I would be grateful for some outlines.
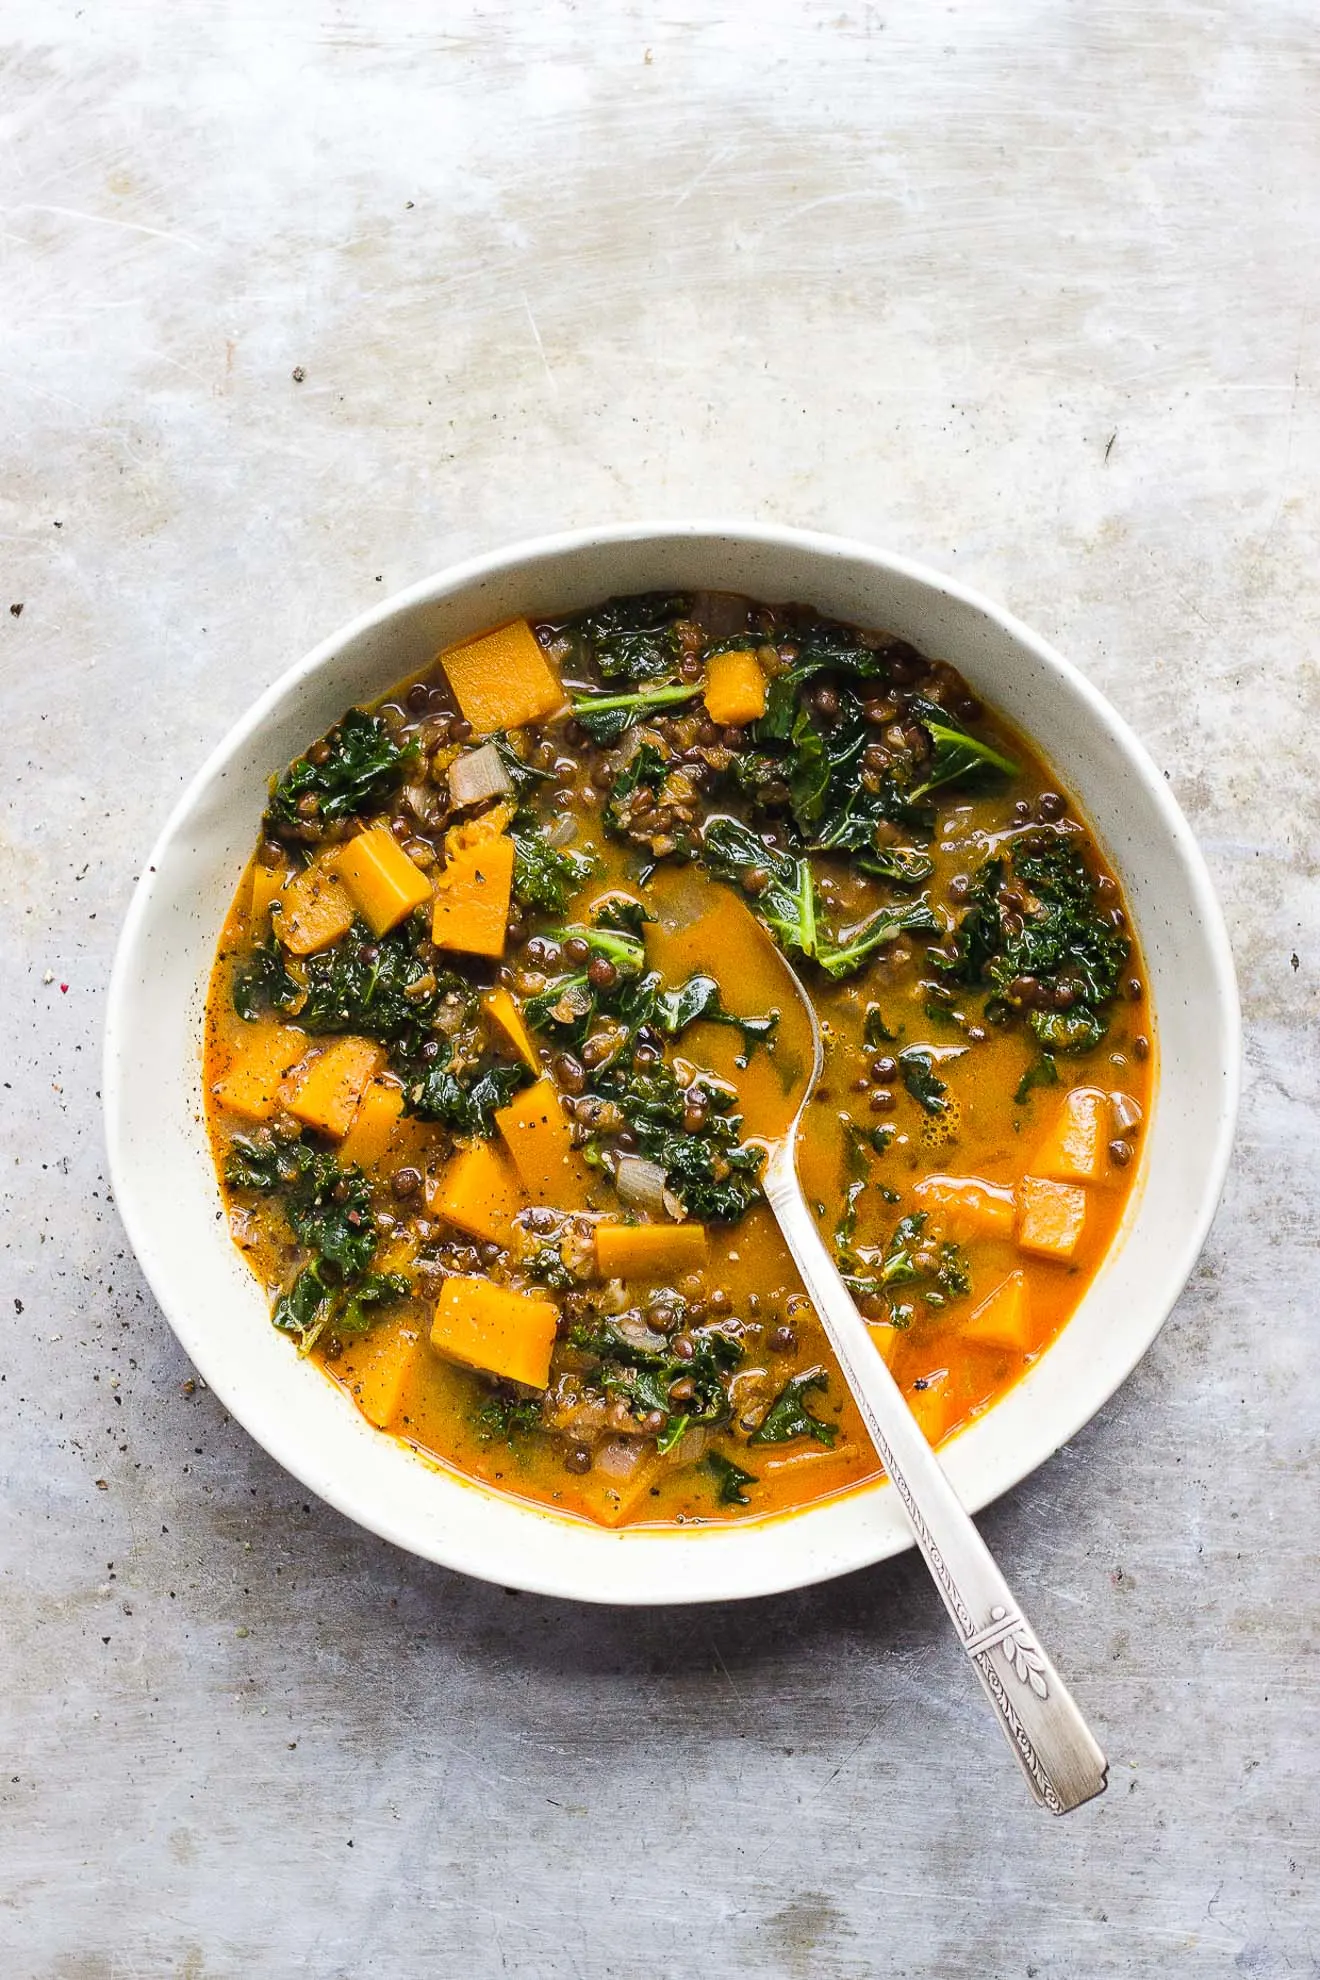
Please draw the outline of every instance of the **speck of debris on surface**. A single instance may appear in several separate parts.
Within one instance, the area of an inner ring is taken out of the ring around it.
[[[10,604],[9,609],[11,615],[16,619],[21,616],[24,609],[24,602],[15,602]]]
[[[305,379],[306,375],[305,368],[300,365],[293,367],[292,376],[293,382],[301,384]]]
[[[1300,957],[1295,951],[1291,955],[1291,966],[1294,972],[1300,970]]]

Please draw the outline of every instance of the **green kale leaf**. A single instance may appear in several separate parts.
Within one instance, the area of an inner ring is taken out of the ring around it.
[[[862,871],[873,877],[887,880],[904,887],[918,886],[929,880],[934,870],[934,862],[927,853],[908,847],[880,845],[860,849],[854,855],[853,863]]]
[[[341,1169],[333,1156],[305,1149],[300,1142],[303,1156],[300,1173],[284,1196],[284,1208],[296,1241],[335,1269],[345,1281],[366,1273],[376,1247],[377,1231],[371,1205],[370,1188],[361,1170],[355,1166]]]
[[[625,802],[641,789],[657,791],[668,773],[666,761],[657,748],[649,742],[642,742],[615,777],[602,814],[606,830],[616,836],[626,835],[627,821]]]
[[[673,684],[624,694],[602,694],[578,693],[571,696],[571,713],[599,745],[614,744],[634,725],[668,709],[690,702],[702,692],[700,684]]]
[[[912,1213],[899,1220],[880,1261],[877,1276],[879,1288],[916,1285],[926,1305],[939,1308],[968,1296],[971,1290],[971,1275],[965,1252],[959,1245],[947,1240],[935,1248],[924,1238],[928,1219],[926,1213]]]
[[[657,916],[638,899],[620,892],[614,892],[595,902],[590,911],[593,927],[630,935],[644,941],[645,926],[656,923]]]
[[[587,1379],[625,1401],[638,1419],[659,1411],[667,1420],[657,1435],[669,1449],[690,1425],[717,1425],[730,1420],[729,1377],[743,1360],[743,1349],[736,1334],[716,1324],[686,1330],[694,1349],[690,1360],[679,1357],[668,1340],[649,1346],[635,1342],[608,1320],[573,1327],[569,1344],[596,1362]],[[692,1393],[677,1405],[669,1394],[672,1387],[680,1381],[691,1386]]]
[[[950,1105],[946,1084],[934,1072],[935,1057],[930,1048],[918,1045],[906,1048],[897,1055],[904,1084],[909,1094],[930,1114],[939,1115],[947,1111]]]
[[[883,909],[839,942],[818,945],[815,958],[820,967],[832,978],[837,980],[854,973],[865,965],[878,949],[886,946],[903,933],[940,933],[940,926],[924,897],[921,901],[900,910]]]
[[[882,1007],[876,1003],[869,1003],[865,1011],[863,1030],[864,1043],[869,1050],[878,1050],[883,1044],[896,1042],[901,1034],[888,1025]]]
[[[889,677],[891,653],[896,649],[864,645],[855,628],[828,621],[813,621],[796,628],[790,637],[798,655],[788,670],[771,682],[765,715],[754,727],[757,740],[784,741],[792,734],[803,686],[825,672],[838,676],[845,682],[860,680],[885,680]]]
[[[932,743],[932,754],[921,780],[909,792],[910,802],[918,803],[935,791],[951,783],[980,778],[988,773],[1010,777],[1017,775],[1018,765],[956,723],[947,710],[918,696],[912,696],[908,705],[908,715],[925,730]]]
[[[511,835],[514,849],[513,891],[520,904],[552,913],[563,913],[570,897],[587,884],[595,869],[594,859],[581,852],[553,847],[537,833],[514,831]]]
[[[333,1155],[310,1147],[304,1141],[271,1136],[234,1136],[224,1173],[229,1186],[279,1196],[296,1240],[328,1261],[344,1277],[356,1276],[368,1266],[377,1240],[369,1187],[360,1167],[341,1167]]]
[[[604,680],[623,679],[639,683],[662,681],[672,674],[681,652],[676,626],[686,616],[689,602],[685,595],[651,593],[606,601],[603,605],[575,615],[558,627],[570,637],[578,657]]]
[[[400,1275],[372,1273],[370,1267],[379,1237],[369,1187],[360,1167],[340,1167],[334,1157],[299,1141],[266,1134],[259,1137],[235,1136],[226,1162],[225,1177],[231,1187],[278,1197],[297,1243],[313,1255],[274,1303],[272,1324],[297,1338],[300,1353],[307,1354],[328,1325],[344,1336],[366,1333],[385,1304],[411,1293],[409,1281]]]
[[[599,920],[590,925],[568,925],[556,931],[555,939],[562,944],[575,939],[586,944],[593,957],[597,956],[611,963],[621,972],[636,976],[645,966],[645,951],[643,938],[632,930],[626,912],[620,909],[618,916],[624,926],[609,926],[609,917],[603,914]],[[637,907],[640,914],[646,913],[639,904],[628,903],[627,907]]]
[[[1045,1055],[1092,1050],[1104,1036],[1130,945],[1098,904],[1096,883],[1071,834],[1035,832],[1014,847],[1010,856],[987,861],[975,876],[955,931],[928,959],[947,976],[964,983],[989,987],[1000,1015],[1023,1012]]]
[[[718,1452],[709,1450],[700,1462],[715,1481],[717,1501],[722,1504],[748,1505],[751,1498],[743,1488],[758,1483],[760,1479]]]
[[[458,1072],[443,1056],[424,1068],[405,1090],[405,1111],[419,1120],[442,1124],[458,1135],[489,1138],[494,1130],[494,1111],[508,1105],[514,1095],[531,1078],[526,1066],[485,1059]]]
[[[332,1317],[340,1289],[334,1281],[325,1277],[319,1264],[314,1262],[302,1269],[290,1285],[276,1300],[271,1317],[274,1327],[295,1336],[301,1354],[308,1353]]]
[[[839,1433],[839,1425],[816,1418],[808,1408],[806,1398],[811,1392],[828,1388],[828,1378],[824,1368],[814,1367],[790,1378],[749,1440],[751,1444],[779,1444],[806,1436],[832,1447]]]
[[[949,981],[974,986],[985,984],[991,966],[1002,951],[1005,940],[1005,924],[998,894],[1007,872],[1004,859],[996,857],[984,861],[970,882],[954,929],[939,947],[928,950],[927,959]]]
[[[235,976],[232,993],[233,1008],[243,1021],[252,1022],[273,1010],[288,1014],[297,1013],[303,998],[303,992],[286,967],[284,951],[273,933],[262,945],[254,950],[246,966]]]
[[[235,1135],[231,1142],[224,1168],[225,1181],[229,1187],[268,1194],[291,1187],[301,1174],[303,1162],[309,1152],[300,1141],[274,1136],[268,1132],[258,1136]]]
[[[592,1090],[616,1103],[635,1138],[638,1152],[664,1168],[668,1188],[694,1220],[705,1222],[735,1221],[761,1196],[760,1177],[764,1151],[741,1141],[741,1116],[734,1111],[738,1099],[732,1088],[701,1074],[685,1092],[666,1063],[642,1069],[615,1063],[597,1074]],[[703,1123],[694,1131],[686,1131],[683,1122],[694,1088],[699,1095]]]
[[[740,820],[719,815],[708,820],[702,833],[701,858],[713,876],[743,886],[748,873],[769,874],[768,883],[751,897],[751,903],[785,952],[809,958],[816,956],[820,933],[819,901],[809,861],[775,849]]]
[[[702,1020],[737,1029],[743,1043],[735,1062],[741,1067],[747,1065],[756,1046],[768,1044],[779,1022],[779,1011],[773,1011],[761,1017],[740,1017],[724,1009],[719,983],[712,977],[697,972],[680,985],[657,994],[654,1021],[667,1037],[678,1037],[693,1021]]]
[[[470,1006],[475,1000],[471,987],[456,974],[434,971],[415,954],[421,924],[412,918],[383,938],[375,938],[361,921],[334,946],[307,959],[304,965],[306,999],[298,1013],[299,1025],[315,1034],[349,1033],[370,1037],[389,1047],[397,1070],[408,1068],[430,1035],[445,997],[454,996]]]
[[[509,1387],[501,1386],[483,1400],[474,1412],[474,1420],[482,1442],[504,1441],[515,1449],[521,1439],[542,1429],[544,1422],[540,1398],[523,1395]]]
[[[412,1289],[408,1278],[396,1273],[368,1273],[352,1283],[335,1317],[335,1331],[342,1336],[355,1336],[368,1332],[379,1317],[378,1308],[409,1296]]]
[[[578,1279],[565,1263],[561,1238],[552,1236],[534,1242],[522,1253],[521,1264],[528,1277],[552,1290],[569,1292],[577,1287]]]
[[[927,1223],[926,1213],[912,1213],[899,1220],[886,1248],[878,1275],[880,1283],[884,1286],[902,1285],[914,1281],[919,1275],[920,1268],[914,1255]]]
[[[416,745],[399,746],[381,717],[351,708],[323,739],[328,755],[323,763],[313,763],[307,755],[299,758],[273,783],[265,819],[266,828],[279,836],[282,828],[311,822],[328,823],[381,808],[396,791],[419,757]]]
[[[530,798],[537,785],[555,782],[554,772],[530,763],[522,753],[527,747],[526,740],[519,731],[512,736],[504,732],[488,738],[493,743],[513,787],[516,807],[515,816],[526,819],[530,810]]]
[[[1108,1029],[1108,1008],[1115,997],[1129,950],[1128,940],[1111,925],[1098,906],[1094,879],[1077,849],[1061,834],[1040,848],[1019,850],[1012,861],[1015,877],[1030,899],[1017,931],[1006,936],[1002,948],[986,970],[992,986],[1011,1007],[1019,1002],[1013,985],[1022,979],[1033,980],[1060,1001],[1057,1008],[1032,1007],[1026,1020],[1045,1051],[1073,1053],[1094,1049]]]

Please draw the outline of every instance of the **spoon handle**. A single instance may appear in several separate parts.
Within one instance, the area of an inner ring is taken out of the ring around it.
[[[1064,1813],[1105,1790],[1107,1762],[891,1376],[826,1247],[802,1195],[789,1140],[772,1149],[764,1177],[765,1192],[890,1479],[905,1508],[919,1548],[1036,1800],[1054,1815]]]

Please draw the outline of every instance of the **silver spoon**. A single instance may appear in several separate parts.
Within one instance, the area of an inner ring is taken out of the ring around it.
[[[923,1558],[1036,1800],[1051,1813],[1063,1814],[1105,1790],[1108,1763],[887,1369],[818,1229],[803,1194],[796,1164],[798,1131],[823,1067],[823,1039],[813,1006],[794,969],[735,894],[683,876],[664,881],[658,891],[662,923],[700,948],[713,945],[704,966],[720,978],[727,1007],[747,1011],[749,991],[763,1011],[768,983],[782,987],[774,1056],[784,1083],[783,1102],[744,1107],[744,1130],[767,1149],[763,1189],[887,1473],[902,1503]]]

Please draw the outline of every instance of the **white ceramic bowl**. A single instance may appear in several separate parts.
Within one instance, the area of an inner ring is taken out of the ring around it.
[[[1009,1395],[948,1447],[944,1463],[965,1504],[976,1511],[1044,1461],[1100,1408],[1145,1352],[1184,1286],[1218,1202],[1232,1141],[1239,1075],[1239,1020],[1233,970],[1222,920],[1197,847],[1164,782],[1124,723],[1079,673],[1021,623],[946,577],[856,543],[772,526],[696,524],[606,528],[539,540],[458,566],[381,603],[299,660],[233,729],[182,796],[138,884],[119,947],[110,993],[104,1088],[111,1174],[118,1206],[143,1269],[186,1352],[227,1409],[301,1482],[356,1521],[417,1554],[499,1583],[576,1599],[649,1604],[753,1596],[821,1580],[898,1553],[911,1538],[894,1492],[877,1486],[796,1514],[718,1527],[612,1532],[556,1515],[429,1465],[366,1423],[347,1399],[270,1327],[265,1297],[229,1237],[202,1123],[201,1054],[204,998],[220,926],[257,828],[268,780],[342,712],[431,661],[439,648],[514,615],[551,616],[611,595],[657,588],[725,589],[769,600],[804,600],[831,615],[893,632],[960,669],[973,688],[1037,741],[1077,797],[1125,885],[1146,960],[1158,1038],[1158,1091],[1124,1228],[1064,1334]]]

